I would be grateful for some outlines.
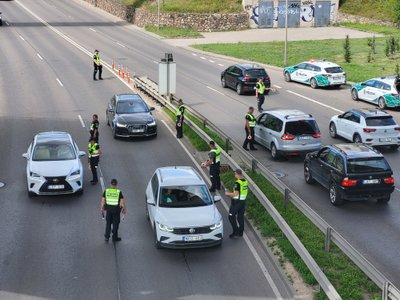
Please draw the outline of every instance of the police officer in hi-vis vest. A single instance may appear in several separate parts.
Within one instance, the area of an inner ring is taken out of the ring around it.
[[[98,143],[99,133],[99,125],[98,116],[97,114],[93,114],[92,118],[92,122],[91,122],[89,130],[90,135],[91,139],[92,137],[95,138],[95,142]]]
[[[102,66],[99,54],[99,50],[96,49],[94,52],[93,58],[94,68],[93,76],[93,80],[97,80],[96,78],[97,70],[99,73],[99,80],[103,80],[102,75]]]
[[[250,144],[250,150],[257,150],[254,146],[254,128],[256,125],[256,119],[253,114],[254,110],[254,108],[253,107],[249,107],[249,111],[248,112],[245,116],[246,123],[245,124],[245,128],[246,136],[245,140],[243,144],[243,148],[247,151],[248,151],[247,145]]]
[[[179,99],[178,104],[178,106],[175,113],[176,119],[176,136],[178,139],[183,137],[183,126],[185,107],[182,99]]]
[[[97,169],[99,161],[99,158],[101,154],[101,150],[99,145],[96,141],[96,138],[92,137],[91,137],[89,141],[88,148],[88,157],[90,168],[92,173],[92,177],[91,184],[95,185],[98,181]]]
[[[208,154],[209,158],[208,160],[202,163],[201,162],[201,167],[204,168],[210,167],[210,173],[211,187],[209,188],[210,192],[215,192],[216,190],[220,190],[221,185],[220,176],[220,164],[221,150],[220,148],[216,146],[214,141],[210,141],[209,143],[210,151]]]
[[[244,228],[244,216],[245,210],[246,200],[248,193],[248,182],[243,176],[242,169],[236,169],[234,175],[236,180],[233,192],[226,191],[224,195],[231,197],[231,204],[229,210],[229,220],[232,226],[233,232],[228,236],[231,238],[235,238],[243,236]]]
[[[104,218],[104,209],[106,212],[106,220],[105,237],[105,241],[108,242],[110,237],[111,231],[111,224],[112,226],[112,238],[113,242],[122,241],[118,234],[119,225],[120,221],[120,217],[121,211],[124,216],[126,213],[126,205],[124,197],[121,191],[117,187],[118,183],[116,179],[111,179],[111,187],[105,190],[102,195],[100,211]]]

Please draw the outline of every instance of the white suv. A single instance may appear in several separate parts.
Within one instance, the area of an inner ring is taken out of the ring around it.
[[[154,234],[154,240],[156,248],[195,248],[221,245],[223,238],[223,220],[214,202],[221,200],[221,197],[211,195],[206,184],[199,174],[191,167],[180,166],[158,168],[150,180],[146,189],[146,211],[147,217],[152,226]]]
[[[283,72],[285,81],[289,82],[292,81],[296,81],[302,83],[308,84],[314,89],[319,87],[334,86],[338,87],[346,83],[346,75],[342,68],[338,65],[334,63],[323,60],[309,60],[296,65],[284,68]]]
[[[386,112],[378,109],[352,109],[340,115],[333,116],[330,121],[329,128],[330,134],[332,138],[339,136],[356,143],[364,143],[373,146],[390,146],[391,149],[398,149],[400,142],[400,127],[392,116]]]

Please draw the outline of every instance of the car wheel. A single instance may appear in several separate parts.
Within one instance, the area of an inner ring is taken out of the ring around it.
[[[115,126],[112,128],[112,134],[114,139],[117,139],[117,136]]]
[[[362,143],[362,139],[360,135],[359,134],[355,134],[353,138],[353,142],[356,143]]]
[[[291,77],[289,72],[285,72],[284,75],[284,80],[287,82],[291,82]]]
[[[227,87],[225,77],[221,77],[221,84],[223,88],[226,88]]]
[[[146,206],[145,208],[146,218],[149,222],[150,221],[149,210],[148,212],[147,198],[146,201]]]
[[[311,184],[315,182],[315,180],[312,176],[310,168],[308,163],[307,162],[304,166],[304,176],[306,183]]]
[[[390,196],[387,197],[378,199],[378,201],[377,199],[378,203],[387,204],[390,200]]]
[[[359,100],[358,93],[358,91],[356,89],[352,89],[351,94],[352,99],[356,101],[357,100]]]
[[[385,99],[382,97],[380,97],[378,101],[378,104],[379,108],[384,109],[387,107]]]
[[[310,83],[311,88],[315,89],[319,87],[318,86],[317,82],[315,78],[311,78]]]
[[[243,87],[241,83],[238,83],[236,87],[236,90],[238,95],[242,95],[243,93]]]
[[[399,145],[390,145],[390,149],[393,150],[397,150],[399,147]]]
[[[107,126],[110,126],[109,117],[108,119],[108,115],[106,112],[106,122]]]
[[[329,192],[330,202],[335,206],[341,205],[343,202],[343,200],[338,189],[336,184],[332,182],[330,185],[329,190]]]
[[[28,196],[31,198],[36,197],[36,193],[32,192],[28,190]]]
[[[337,137],[337,133],[335,124],[332,121],[329,126],[329,129],[330,135],[332,138],[336,138]]]
[[[277,160],[279,157],[279,155],[276,147],[274,143],[272,143],[271,146],[271,155],[274,160]]]
[[[161,249],[161,244],[158,239],[157,234],[156,224],[154,222],[154,244],[156,249]]]

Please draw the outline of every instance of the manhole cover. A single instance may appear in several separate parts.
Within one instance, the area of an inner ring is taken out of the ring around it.
[[[281,178],[285,176],[285,174],[284,173],[275,171],[276,172],[272,172],[277,178]]]
[[[0,188],[3,188],[5,185],[3,182],[0,182]]]

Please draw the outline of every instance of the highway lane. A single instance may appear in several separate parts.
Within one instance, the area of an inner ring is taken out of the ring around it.
[[[240,142],[243,138],[242,119],[248,105],[255,105],[255,96],[237,96],[234,91],[222,89],[219,85],[219,72],[232,62],[231,61],[209,55],[193,55],[193,51],[187,52],[181,49],[172,47],[157,39],[144,35],[128,26],[120,26],[124,23],[117,23],[113,26],[104,26],[104,22],[115,20],[87,7],[86,3],[79,9],[75,2],[62,4],[71,6],[70,12],[76,22],[91,22],[95,31],[85,28],[78,30],[73,26],[65,26],[64,30],[76,40],[84,43],[90,48],[101,48],[103,57],[109,61],[113,58],[124,58],[127,64],[133,63],[136,74],[145,74],[157,81],[157,66],[154,62],[165,52],[173,52],[178,65],[178,90],[177,95],[226,131],[231,137]],[[397,191],[393,194],[391,204],[383,207],[371,202],[349,203],[340,208],[332,207],[327,198],[327,191],[317,186],[310,187],[305,185],[302,178],[302,159],[275,162],[271,161],[269,153],[259,151],[253,154],[273,170],[281,171],[287,175],[283,180],[313,208],[321,215],[394,282],[399,285],[400,264],[394,260],[399,245],[396,237],[399,227],[397,216],[399,212],[398,201],[399,196]],[[346,88],[338,90],[313,90],[306,86],[294,83],[285,83],[282,78],[281,71],[269,70],[273,82],[281,87],[276,94],[267,97],[266,107],[295,107],[311,113],[316,117],[321,129],[324,143],[334,143],[342,140],[332,140],[329,136],[327,128],[329,118],[340,111],[353,107],[370,107],[368,103],[352,102]],[[395,172],[396,181],[399,177],[398,152],[383,151]],[[296,93],[330,106],[335,109],[328,108],[290,92]],[[117,47],[116,40],[127,47]],[[399,119],[399,112],[392,111],[396,118]],[[47,16],[50,20],[55,12],[50,12]],[[207,86],[216,90],[209,90]]]
[[[12,10],[7,7],[7,18],[11,24],[24,21],[31,26],[2,27],[0,49],[2,70],[0,83],[1,127],[8,129],[1,131],[2,144],[0,150],[8,159],[0,160],[1,178],[7,185],[0,191],[3,208],[0,213],[0,225],[3,229],[0,250],[0,298],[37,297],[57,299],[120,299],[129,299],[134,295],[136,299],[186,298],[205,299],[255,299],[276,296],[250,251],[244,242],[226,240],[222,248],[190,251],[158,251],[153,247],[150,226],[146,223],[144,211],[144,190],[149,178],[156,167],[167,165],[194,165],[161,121],[158,138],[133,141],[113,140],[102,113],[109,98],[113,93],[128,91],[119,81],[106,72],[104,82],[91,81],[91,63],[85,55],[43,26],[34,26],[38,22],[13,2]],[[117,177],[128,201],[129,213],[121,228],[123,242],[117,245],[118,262],[114,261],[114,250],[111,244],[105,245],[103,239],[104,224],[99,215],[100,186],[89,186],[90,174],[85,175],[86,190],[83,196],[45,197],[27,198],[25,175],[25,162],[21,155],[26,149],[34,134],[46,130],[65,130],[71,132],[82,149],[86,150],[88,121],[93,112],[99,113],[101,122],[100,139],[104,154],[101,160],[102,172],[107,183],[112,177]],[[233,264],[232,257],[240,257],[240,261]],[[86,121],[85,128],[81,124],[79,115]],[[283,299],[292,296],[281,291]],[[267,264],[267,269],[274,273],[273,268]],[[165,115],[157,113],[160,121]],[[86,64],[90,65],[86,68],[78,67]],[[229,227],[225,219],[227,234]]]

